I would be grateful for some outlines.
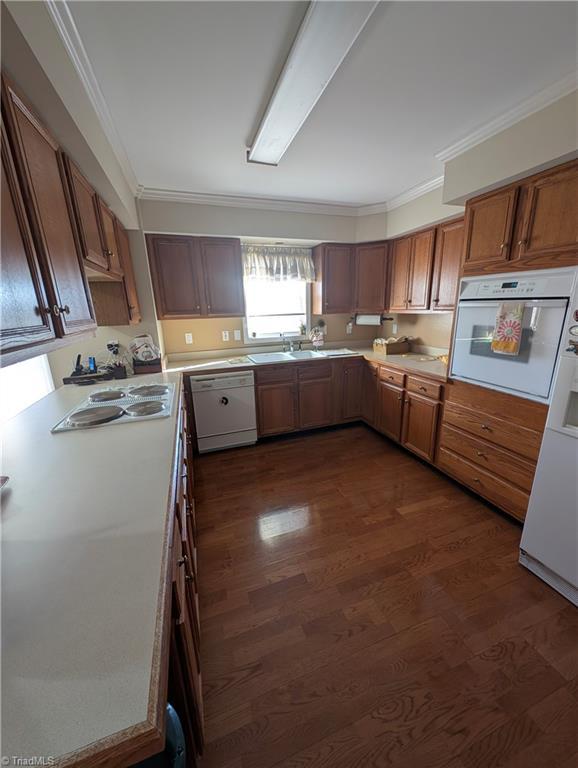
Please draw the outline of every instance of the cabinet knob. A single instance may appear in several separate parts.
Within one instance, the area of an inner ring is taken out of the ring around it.
[[[412,302],[411,298],[410,300],[409,298],[407,301],[408,304],[411,304]]]
[[[487,424],[483,424],[482,422],[481,426],[482,430],[489,431],[491,431],[491,429]]]
[[[502,242],[500,246],[500,250],[502,250],[506,248],[509,244],[506,242]]]
[[[186,582],[192,582],[193,580],[193,576],[190,574],[186,574],[185,579]]]
[[[393,381],[394,380],[394,376],[390,376],[392,375],[388,376],[388,379]]]
[[[527,241],[526,239],[520,239],[517,244],[520,246],[526,245]]]
[[[398,395],[397,399],[400,400],[402,400],[402,395],[400,395],[402,394]]]
[[[440,298],[435,298],[434,300],[434,304],[438,304],[440,300],[438,299]]]
[[[70,314],[70,309],[68,305],[64,305],[59,307],[60,312],[66,314]]]
[[[479,483],[481,482],[480,478],[474,477],[473,480],[473,482]]]
[[[486,454],[485,453],[480,451],[476,451],[477,456],[480,457],[486,458]]]
[[[427,392],[427,387],[421,386],[419,386],[419,390],[425,392]]]
[[[52,314],[56,317],[58,317],[60,315],[61,311],[60,307],[57,305],[53,305],[48,311],[52,312]]]
[[[410,401],[409,399],[405,399],[405,401],[404,401],[406,405],[410,405]]]
[[[180,568],[188,562],[188,556],[186,555],[184,555],[177,560],[177,564]]]
[[[211,305],[209,304],[208,303],[207,308],[208,312],[212,311],[211,310]]]

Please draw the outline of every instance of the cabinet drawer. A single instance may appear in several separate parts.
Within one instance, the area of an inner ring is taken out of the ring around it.
[[[332,374],[332,369],[331,362],[327,361],[320,362],[312,362],[297,366],[297,374],[300,381],[331,378]]]
[[[289,383],[296,381],[296,366],[289,364],[283,364],[278,366],[266,367],[255,369],[256,384],[282,383],[288,382]]]
[[[431,381],[412,376],[408,376],[407,379],[406,388],[412,392],[436,399],[441,399],[442,385]]]
[[[438,453],[438,467],[452,476],[486,499],[505,511],[510,513],[519,520],[524,520],[529,500],[529,495],[503,480],[481,468],[461,458],[445,448],[441,447]]]
[[[494,446],[447,425],[444,425],[441,432],[440,446],[457,454],[488,471],[530,493],[535,471],[535,465],[509,452]]]
[[[542,438],[542,433],[512,424],[505,420],[458,406],[452,403],[445,403],[443,422],[456,427],[497,445],[502,448],[519,454],[536,462],[537,460]]]
[[[405,380],[405,374],[395,369],[387,368],[384,366],[379,366],[379,378],[384,381],[392,385],[399,387],[403,387]]]

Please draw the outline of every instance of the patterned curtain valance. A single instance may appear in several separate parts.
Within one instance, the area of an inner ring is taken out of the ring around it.
[[[310,248],[278,246],[266,246],[246,244],[242,244],[243,266],[244,277],[280,281],[299,280],[309,282],[315,282],[315,271]]]

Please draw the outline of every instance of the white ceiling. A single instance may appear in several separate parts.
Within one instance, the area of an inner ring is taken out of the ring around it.
[[[207,194],[246,196],[359,205],[384,202],[443,173],[442,163],[433,155],[572,72],[576,67],[576,3],[532,2],[391,2],[378,7],[277,168],[246,164],[245,150],[253,136],[305,10],[306,2],[70,2],[71,13],[140,186]]]

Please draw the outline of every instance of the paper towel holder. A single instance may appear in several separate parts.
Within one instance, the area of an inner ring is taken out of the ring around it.
[[[351,316],[350,320],[353,324],[357,324],[356,320],[359,315],[364,315],[377,314],[379,313],[366,313],[356,312]],[[394,317],[390,317],[385,315],[384,313],[380,313],[380,324],[386,321],[394,321],[395,319]]]

